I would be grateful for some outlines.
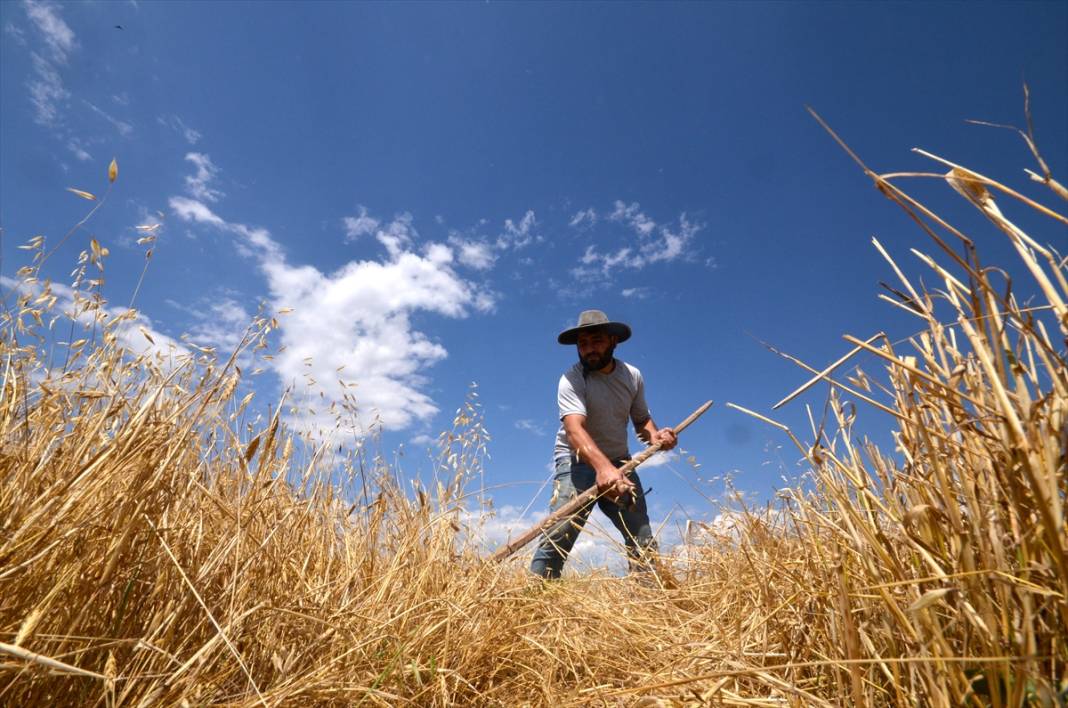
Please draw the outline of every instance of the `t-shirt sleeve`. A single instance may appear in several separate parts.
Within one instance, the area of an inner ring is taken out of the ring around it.
[[[561,376],[558,387],[558,396],[559,416],[561,420],[567,415],[574,414],[586,415],[585,388],[580,380],[574,381],[570,371]]]
[[[635,384],[635,395],[631,404],[630,415],[632,421],[635,426],[640,426],[646,422],[651,416],[646,401],[644,389],[644,381],[640,371],[634,370]]]

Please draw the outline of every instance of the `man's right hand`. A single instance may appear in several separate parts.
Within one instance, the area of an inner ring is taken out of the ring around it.
[[[610,466],[596,472],[596,482],[598,490],[613,502],[617,502],[620,497],[634,493],[636,488],[633,482],[620,472],[619,468],[611,467]]]

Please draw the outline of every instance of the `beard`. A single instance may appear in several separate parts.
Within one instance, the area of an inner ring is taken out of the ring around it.
[[[615,344],[605,351],[603,355],[591,354],[585,358],[579,357],[580,361],[585,372],[598,371],[609,365],[613,361]]]

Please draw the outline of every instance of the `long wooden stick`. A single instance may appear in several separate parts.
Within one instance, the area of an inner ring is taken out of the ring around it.
[[[515,539],[496,550],[490,557],[490,562],[499,562],[509,557],[536,537],[562,520],[571,516],[586,504],[596,500],[601,494],[594,485]],[[647,447],[618,469],[627,476],[639,465],[660,449],[660,443]],[[683,421],[673,428],[676,433],[680,433],[712,406],[713,401],[707,401]]]

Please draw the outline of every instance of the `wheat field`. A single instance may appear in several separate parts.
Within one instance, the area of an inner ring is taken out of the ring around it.
[[[328,449],[287,430],[280,401],[266,419],[247,422],[240,355],[262,346],[276,324],[269,313],[255,319],[236,353],[136,354],[127,337],[134,314],[105,304],[92,276],[107,253],[94,241],[81,258],[72,288],[61,291],[38,274],[52,252],[37,238],[26,246],[30,262],[6,290],[0,349],[0,704],[106,706],[202,705],[1053,706],[1068,702],[1068,531],[1065,520],[1068,431],[1068,267],[1051,243],[1064,245],[1066,190],[1050,175],[1028,132],[1021,132],[1037,163],[1031,196],[927,152],[936,172],[879,174],[856,161],[881,193],[898,204],[929,240],[931,253],[897,254],[874,242],[899,280],[883,299],[914,317],[916,333],[902,342],[883,335],[851,340],[851,353],[824,369],[798,361],[803,377],[828,391],[828,426],[807,437],[739,404],[731,407],[781,429],[810,467],[805,486],[782,490],[772,505],[738,512],[732,529],[705,529],[699,542],[662,559],[659,576],[641,579],[589,573],[546,584],[528,577],[524,557],[491,564],[469,528],[471,495],[484,475],[486,437],[476,399],[468,400],[441,439],[435,484],[412,490],[384,461],[350,452],[339,462]],[[947,201],[965,199],[987,219],[983,238],[1009,239],[1019,260],[1011,263],[982,263],[976,242],[905,192],[909,180],[940,180]],[[854,431],[856,407],[871,406],[891,417],[896,450],[881,450]],[[1011,218],[1023,210],[1040,214],[1048,232],[1027,234]],[[1038,295],[1022,303],[1001,273],[1010,272]],[[851,366],[858,352],[875,359],[877,374]]]

